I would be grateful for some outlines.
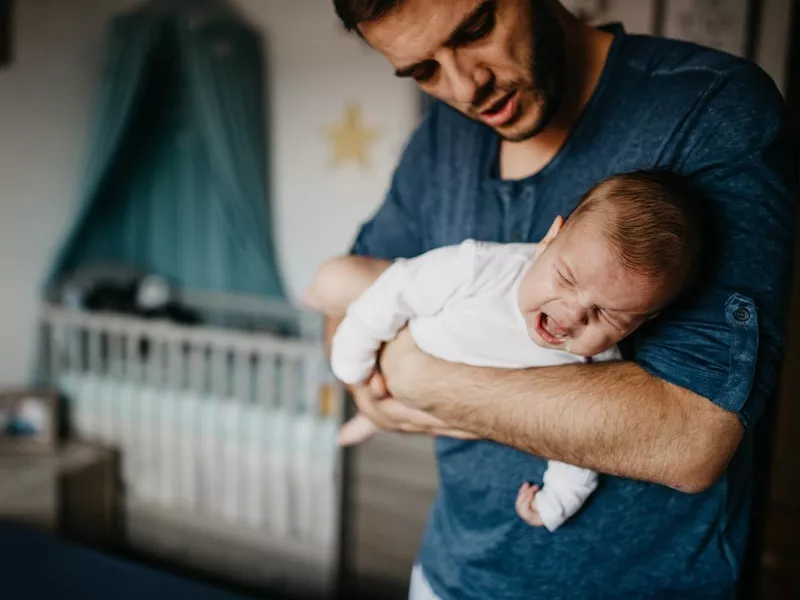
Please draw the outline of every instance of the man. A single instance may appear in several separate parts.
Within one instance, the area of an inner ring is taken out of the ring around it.
[[[753,464],[753,428],[775,395],[791,275],[794,237],[794,170],[778,92],[761,69],[743,60],[685,43],[625,34],[619,26],[597,29],[583,25],[553,0],[334,0],[340,19],[386,57],[400,77],[413,77],[424,91],[438,99],[406,148],[382,207],[359,233],[352,252],[390,259],[407,257],[469,238],[506,242],[539,240],[556,215],[566,216],[589,187],[610,174],[640,168],[665,167],[689,177],[706,202],[698,208],[705,223],[707,269],[695,290],[632,337],[627,362],[508,371],[445,363],[420,352],[406,333],[385,347],[381,359],[382,378],[353,391],[358,407],[383,429],[435,433],[440,482],[412,581],[412,596],[443,599],[614,598],[732,598],[746,542]],[[520,480],[540,484],[546,458],[605,472],[602,486],[582,511],[556,533],[529,527],[514,514],[514,502]],[[549,316],[550,333],[562,337],[598,314],[591,305]],[[618,284],[636,290],[637,280],[622,278]]]

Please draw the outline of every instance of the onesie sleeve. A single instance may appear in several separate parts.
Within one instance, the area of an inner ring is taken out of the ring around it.
[[[458,245],[438,248],[412,259],[398,259],[350,306],[332,341],[331,362],[335,375],[345,383],[352,384],[363,382],[372,372],[380,345],[392,339],[407,322],[416,317],[433,316],[443,309],[448,302],[462,297],[468,293],[475,269],[476,245],[474,241],[468,240]]]

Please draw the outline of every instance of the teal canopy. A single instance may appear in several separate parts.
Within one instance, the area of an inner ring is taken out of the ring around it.
[[[266,135],[261,46],[260,36],[224,2],[211,0],[161,0],[111,20],[108,33],[107,60],[94,117],[90,148],[77,215],[51,267],[46,283],[48,289],[85,265],[101,262],[131,265],[192,289],[233,292],[284,298],[284,288],[276,265],[271,214],[268,200]]]

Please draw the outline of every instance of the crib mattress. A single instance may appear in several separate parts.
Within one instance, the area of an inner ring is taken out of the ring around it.
[[[59,386],[69,401],[72,425],[78,435],[120,448],[126,492],[137,500],[204,518],[219,519],[235,528],[263,530],[273,535],[292,536],[331,544],[336,533],[337,461],[336,437],[338,421],[307,412],[283,410],[231,397],[214,396],[132,382],[111,376],[72,372],[60,375]]]

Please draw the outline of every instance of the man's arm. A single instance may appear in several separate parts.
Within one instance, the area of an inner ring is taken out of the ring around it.
[[[382,360],[388,388],[396,398],[439,418],[449,425],[539,456],[620,476],[663,484],[687,492],[699,492],[710,486],[724,470],[742,437],[743,429],[736,415],[689,391],[657,378],[631,362],[570,365],[520,370],[506,370],[474,367],[441,361],[420,352],[409,337],[405,335],[385,349]]]
[[[740,63],[707,97],[685,139],[675,142],[674,155],[664,157],[670,168],[689,177],[707,200],[705,220],[712,263],[688,298],[633,337],[636,344],[635,363],[565,366],[514,371],[476,368],[445,363],[421,354],[406,334],[385,347],[381,363],[391,393],[411,406],[421,408],[455,426],[535,454],[608,473],[658,483],[689,492],[702,491],[714,483],[729,463],[745,431],[757,420],[776,391],[793,263],[795,175],[791,147],[783,122],[781,101],[769,78],[754,66]]]
[[[393,264],[390,260],[361,256],[340,256],[326,261],[318,269],[303,296],[302,302],[309,307],[329,316],[342,318],[350,305],[354,302]]]

